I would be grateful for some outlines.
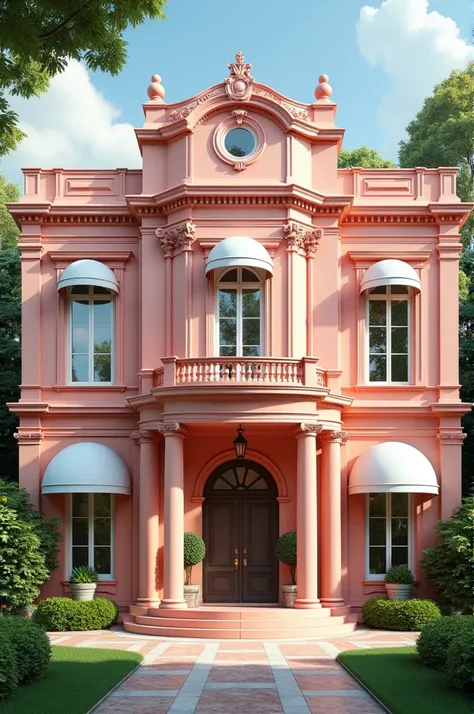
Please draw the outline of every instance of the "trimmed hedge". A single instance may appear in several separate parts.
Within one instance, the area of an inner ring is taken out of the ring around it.
[[[448,617],[442,617],[438,620],[426,624],[422,629],[416,643],[417,652],[423,664],[442,671],[446,669],[448,650],[453,640],[466,631],[472,632],[474,628],[474,616],[450,616]]]
[[[450,645],[447,653],[446,666],[447,672],[452,686],[458,689],[466,689],[471,686],[474,679],[474,618],[470,616],[471,622],[469,626],[463,628],[457,632]]]
[[[441,616],[439,608],[433,601],[421,599],[395,600],[379,597],[375,597],[366,601],[362,609],[363,619],[368,626],[378,629],[408,631],[419,631],[426,623],[438,620]]]
[[[118,605],[108,598],[96,598],[90,601],[75,601],[67,597],[51,597],[39,603],[36,613],[35,621],[49,631],[70,631],[99,630],[109,627],[116,622],[119,610]]]
[[[22,684],[27,684],[37,681],[46,675],[51,657],[51,647],[48,636],[42,628],[30,620],[14,616],[6,615],[0,617],[0,701]]]

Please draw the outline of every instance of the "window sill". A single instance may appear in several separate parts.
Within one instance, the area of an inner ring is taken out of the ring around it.
[[[97,582],[97,587],[101,586],[102,585],[114,585],[114,586],[118,584],[117,580],[111,577],[106,577],[103,579],[99,579]],[[69,586],[69,580],[63,580],[62,583],[63,586]]]
[[[55,392],[63,392],[73,390],[77,390],[95,392],[99,391],[110,392],[123,392],[129,389],[137,390],[137,387],[129,387],[123,384],[91,384],[73,383],[75,384],[61,385],[53,385],[52,387]]]
[[[428,389],[428,385],[399,384],[377,383],[372,383],[368,384],[357,384],[352,387],[347,387],[344,389],[353,389],[354,391],[375,390],[400,391],[402,390],[411,391],[420,391]]]

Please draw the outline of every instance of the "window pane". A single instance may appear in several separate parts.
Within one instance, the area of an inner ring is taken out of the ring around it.
[[[391,558],[391,566],[400,565],[408,565],[408,547],[402,547],[392,547]]]
[[[385,327],[370,327],[369,334],[369,351],[371,354],[376,353],[386,353],[386,332],[387,332]]]
[[[111,352],[111,347],[112,331],[111,326],[100,326],[94,325],[94,351],[97,352],[104,353]]]
[[[408,303],[407,299],[402,301],[391,301],[391,320],[392,326],[408,326]]]
[[[94,354],[94,382],[111,382],[111,357],[110,353],[108,354]]]
[[[221,318],[226,317],[236,317],[236,290],[228,289],[230,290],[219,290],[219,315]]]
[[[111,494],[94,494],[94,513],[95,517],[111,517]]]
[[[220,320],[220,330],[219,341],[220,345],[236,345],[236,319],[229,318],[225,318]]]
[[[249,317],[260,318],[260,290],[242,290],[242,317]]]
[[[110,545],[111,541],[111,520],[108,518],[95,518],[94,521],[94,546]]]
[[[370,357],[369,364],[369,381],[386,381],[386,356],[379,355],[375,355]]]
[[[90,291],[90,290],[89,286],[85,285],[81,285],[83,286],[77,286],[71,287],[71,295],[81,294],[82,295],[86,294],[88,295]]]
[[[235,345],[231,346],[222,346],[221,344],[219,352],[220,356],[230,356],[228,357],[236,356],[236,347]]]
[[[257,319],[243,319],[243,344],[248,345],[260,345],[260,321]]]
[[[369,290],[370,294],[386,294],[387,289],[386,286],[380,286]]]
[[[112,301],[95,301],[94,304],[94,325],[109,326],[112,324]]]
[[[221,478],[219,478],[215,483],[213,489],[216,490],[231,490],[231,486],[225,481]]]
[[[72,518],[72,542],[73,546],[88,546],[88,530],[89,522],[87,518]]]
[[[386,552],[385,547],[369,547],[369,574],[385,574],[386,570]]]
[[[391,287],[391,294],[408,294],[408,287],[406,286],[400,286],[394,285],[392,286]]]
[[[237,269],[233,269],[228,271],[224,274],[220,280],[222,282],[237,282],[238,279],[237,274]]]
[[[392,382],[408,382],[408,355],[392,355],[391,359],[392,377]]]
[[[260,356],[260,347],[258,346],[243,346],[242,351],[243,356],[246,357],[256,357]]]
[[[102,287],[96,286],[95,287],[94,285],[93,290],[94,295],[106,295],[106,294],[110,295],[110,290],[107,289]]]
[[[386,300],[369,300],[369,325],[381,326],[386,324]]]
[[[77,493],[72,495],[72,517],[88,517],[89,511],[89,495],[86,493]]]
[[[392,517],[391,521],[392,535],[392,544],[398,546],[404,545],[408,545],[408,518]]]
[[[377,516],[382,517],[386,517],[386,493],[375,493],[369,494],[369,517]]]
[[[408,354],[408,328],[404,327],[392,327],[391,332],[391,338],[392,342],[391,347],[392,354],[399,353]]]
[[[111,574],[111,551],[110,547],[102,547],[94,547],[94,567],[96,571],[100,574]]]
[[[386,518],[369,518],[369,545],[386,545]]]
[[[89,306],[89,301],[80,301],[74,300],[72,303],[72,323],[75,327],[80,325],[85,326],[89,325],[89,317],[90,313]]]
[[[72,356],[72,382],[89,382],[89,359],[88,355],[80,355],[76,354]]]
[[[73,326],[72,331],[72,353],[78,353],[89,354],[89,326]]]
[[[86,567],[88,564],[88,547],[72,547],[72,568],[73,568],[85,565]]]
[[[259,277],[252,271],[244,268],[243,270],[242,268],[242,282],[253,282],[255,283],[259,282]]]
[[[408,517],[408,493],[395,493],[391,495],[391,513],[392,517],[397,516]]]

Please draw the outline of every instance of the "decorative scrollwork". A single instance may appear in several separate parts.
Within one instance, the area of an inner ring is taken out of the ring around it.
[[[246,101],[251,97],[253,85],[256,80],[251,76],[252,64],[244,62],[244,55],[241,50],[235,54],[236,59],[235,63],[229,63],[230,75],[225,79],[227,96],[232,100]]]
[[[322,229],[305,226],[301,224],[290,221],[283,228],[289,251],[296,251],[300,250],[304,251],[307,257],[312,258],[315,256],[319,243],[323,233]]]
[[[169,258],[181,252],[192,250],[192,245],[196,239],[195,233],[196,225],[191,221],[187,221],[170,227],[156,229],[156,234],[160,241],[160,246],[164,253],[165,257]]]

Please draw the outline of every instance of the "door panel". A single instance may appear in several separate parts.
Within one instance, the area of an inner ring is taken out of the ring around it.
[[[278,571],[274,548],[277,535],[277,504],[275,500],[249,499],[242,499],[242,595],[242,602],[263,602],[268,603],[277,601],[277,575]]]
[[[235,553],[235,549],[239,547],[239,501],[235,499],[221,499],[213,501],[207,501],[204,505],[204,512],[203,535],[206,546],[206,556],[204,568],[204,602],[239,602],[239,570],[234,567],[234,558],[238,557]]]

